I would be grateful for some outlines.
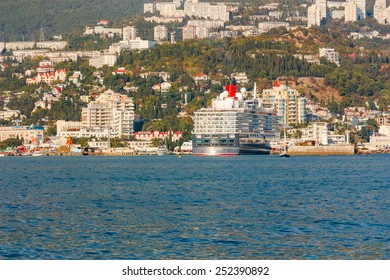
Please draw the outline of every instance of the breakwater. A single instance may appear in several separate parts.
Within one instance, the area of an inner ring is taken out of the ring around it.
[[[291,146],[289,149],[289,154],[294,155],[351,155],[355,154],[355,149],[353,145],[347,145],[339,146],[333,145],[335,146]]]

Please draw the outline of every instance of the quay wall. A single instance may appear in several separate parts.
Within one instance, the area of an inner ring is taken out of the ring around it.
[[[355,149],[353,145],[347,145],[343,146],[291,146],[287,152],[291,155],[351,155],[355,154]]]

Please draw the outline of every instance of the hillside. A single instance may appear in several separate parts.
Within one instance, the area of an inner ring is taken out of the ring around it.
[[[133,15],[142,13],[144,0],[92,0],[88,1],[70,0],[5,0],[0,1],[0,41],[5,40],[9,41],[14,40],[29,40],[38,39],[40,27],[43,26],[46,38],[56,35],[63,34],[72,30],[81,29],[86,25],[91,25],[102,19],[116,20],[117,19],[129,19]]]
[[[330,86],[325,85],[324,78],[315,77],[317,78],[310,77],[308,78],[304,77],[300,77],[302,78],[298,78],[298,85],[295,86],[300,92],[305,94],[306,98],[313,99],[313,97],[318,100],[327,101],[334,99],[337,103],[341,102],[342,98],[340,95],[338,90]]]

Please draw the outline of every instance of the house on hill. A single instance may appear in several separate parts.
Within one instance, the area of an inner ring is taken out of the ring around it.
[[[54,72],[38,73],[37,77],[29,78],[25,81],[28,85],[37,84],[41,83],[52,84],[56,81],[65,81],[66,79],[66,69],[59,69]]]

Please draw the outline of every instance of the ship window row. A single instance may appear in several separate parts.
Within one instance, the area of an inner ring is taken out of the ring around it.
[[[196,139],[195,142],[195,146],[234,146],[235,144],[235,140],[233,139]]]

